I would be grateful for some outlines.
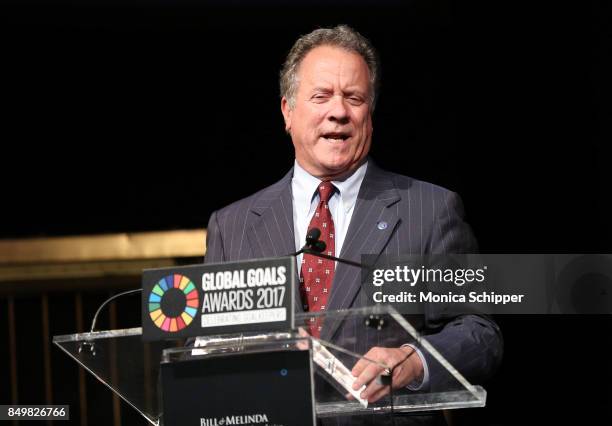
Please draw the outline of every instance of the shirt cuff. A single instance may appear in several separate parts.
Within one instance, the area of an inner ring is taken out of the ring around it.
[[[411,344],[405,344],[401,347],[409,347],[415,350],[421,361],[423,366],[423,374],[422,379],[419,384],[418,379],[408,384],[407,388],[412,391],[417,391],[429,385],[429,371],[427,363],[425,358],[422,353],[418,348]]]

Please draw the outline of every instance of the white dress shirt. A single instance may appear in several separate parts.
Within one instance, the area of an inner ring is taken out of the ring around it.
[[[292,185],[294,230],[296,251],[304,246],[308,227],[320,200],[318,192],[318,187],[321,181],[307,172],[295,161]],[[340,257],[343,244],[354,209],[359,191],[367,169],[367,162],[362,165],[350,176],[343,181],[330,181],[337,190],[332,195],[328,204],[334,222],[335,234],[334,239],[335,243],[334,252],[336,257]],[[302,254],[297,259],[298,271],[301,264]]]
[[[308,227],[320,200],[318,189],[321,180],[311,175],[302,168],[296,160],[294,166],[294,171],[292,181],[292,193],[295,246],[297,251],[304,246]],[[334,253],[336,257],[341,257],[343,245],[354,209],[359,191],[366,173],[368,163],[364,162],[351,176],[342,181],[330,181],[337,190],[330,197],[328,205],[334,221],[335,235],[335,242]],[[423,380],[419,383],[412,382],[407,387],[412,390],[418,390],[429,382],[429,371],[424,357],[421,351],[412,345],[406,344],[402,345],[414,348],[421,359],[424,369]],[[301,266],[302,253],[297,258],[298,272]]]

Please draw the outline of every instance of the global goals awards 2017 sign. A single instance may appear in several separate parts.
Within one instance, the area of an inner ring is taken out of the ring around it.
[[[143,274],[142,318],[143,340],[158,340],[237,332],[289,330],[293,327],[293,310],[295,271],[295,263],[292,257],[279,258],[166,268],[145,270]]]

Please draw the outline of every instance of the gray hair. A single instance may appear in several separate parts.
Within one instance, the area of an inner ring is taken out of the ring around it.
[[[340,25],[333,28],[323,28],[315,30],[308,34],[301,36],[293,45],[280,72],[280,96],[286,98],[291,109],[295,108],[295,97],[299,83],[297,73],[300,65],[305,56],[312,50],[317,47],[326,45],[341,48],[359,54],[365,61],[369,69],[370,87],[370,108],[374,110],[376,99],[376,94],[379,84],[379,63],[377,53],[369,40],[353,29],[345,25]]]

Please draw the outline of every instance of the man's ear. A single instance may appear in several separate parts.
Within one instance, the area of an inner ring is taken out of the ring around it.
[[[290,107],[287,99],[283,96],[281,100],[281,111],[283,115],[285,123],[285,129],[287,133],[289,133],[291,128],[291,119],[292,111]]]

